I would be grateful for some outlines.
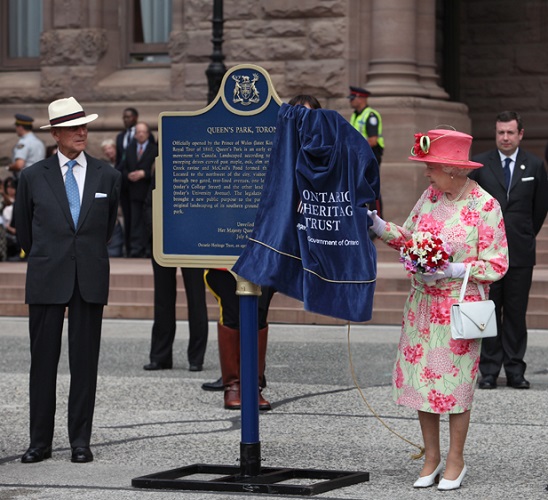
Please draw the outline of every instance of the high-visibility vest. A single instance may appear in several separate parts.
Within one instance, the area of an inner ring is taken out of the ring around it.
[[[384,139],[382,135],[382,119],[380,114],[375,110],[370,107],[366,107],[360,114],[354,113],[353,114],[350,121],[351,125],[363,135],[367,139],[368,137],[366,129],[366,124],[369,117],[372,112],[375,115],[378,121],[378,145],[384,149]]]

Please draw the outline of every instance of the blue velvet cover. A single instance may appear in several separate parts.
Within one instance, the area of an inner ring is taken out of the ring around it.
[[[276,133],[264,186],[254,226],[246,247],[232,270],[245,279],[262,286],[272,286],[282,293],[302,301],[306,310],[347,320],[359,322],[371,320],[376,276],[376,250],[368,235],[369,220],[366,205],[379,198],[379,171],[377,162],[367,141],[337,112],[329,110],[311,110],[304,107],[283,104],[279,110]]]

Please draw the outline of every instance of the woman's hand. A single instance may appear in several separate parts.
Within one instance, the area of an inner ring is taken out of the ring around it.
[[[372,224],[371,228],[373,231],[377,236],[381,236],[382,235],[384,231],[386,226],[386,222],[379,216],[377,214],[377,210],[372,211],[368,210],[367,214],[371,219],[373,224]]]
[[[453,278],[463,278],[466,272],[466,265],[463,263],[450,263],[446,269],[437,272],[432,274],[423,274],[423,279],[427,284],[433,283],[440,279]]]

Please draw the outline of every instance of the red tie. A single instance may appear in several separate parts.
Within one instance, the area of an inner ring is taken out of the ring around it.
[[[141,144],[139,145],[138,154],[138,160],[140,160],[143,152],[143,145]]]

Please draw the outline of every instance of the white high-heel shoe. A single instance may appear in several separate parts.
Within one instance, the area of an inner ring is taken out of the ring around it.
[[[465,464],[463,468],[457,479],[453,480],[447,480],[444,478],[441,479],[438,486],[438,490],[444,490],[442,491],[452,490],[460,488],[463,479],[467,472],[467,468]]]
[[[424,488],[432,486],[434,483],[438,482],[442,472],[443,466],[441,460],[440,462],[432,474],[418,478],[413,485],[413,487],[418,488]]]

